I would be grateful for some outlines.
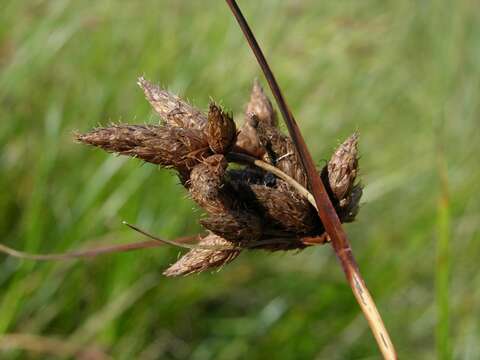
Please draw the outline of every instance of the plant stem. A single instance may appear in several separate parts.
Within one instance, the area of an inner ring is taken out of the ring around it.
[[[235,0],[225,0],[239,24],[267,80],[284,119],[295,147],[299,154],[306,172],[307,178],[316,203],[319,216],[326,230],[332,241],[332,245],[339,260],[356,299],[360,306],[368,322],[379,347],[385,359],[397,359],[395,349],[375,304],[360,273],[352,252],[347,236],[342,227],[339,219],[314,164],[314,162],[292,113],[271,70],[261,49]]]
[[[162,240],[155,238],[155,240],[139,242],[106,246],[82,250],[77,250],[65,253],[35,254],[16,250],[0,243],[0,253],[4,253],[10,256],[17,258],[29,260],[42,261],[67,260],[82,258],[92,258],[100,255],[132,251],[149,248],[158,247],[167,244],[172,244],[176,245],[191,241],[191,240],[197,236],[189,236],[180,238],[175,241]],[[184,244],[183,246],[188,246]]]
[[[449,286],[450,270],[450,242],[451,228],[450,224],[449,187],[447,168],[442,145],[440,141],[437,147],[437,171],[440,184],[440,188],[437,209],[437,232],[436,255],[436,301],[437,315],[436,336],[437,358],[443,360],[448,360],[452,358],[450,342]]]
[[[160,246],[162,244],[157,241],[145,241],[143,242],[133,243],[108,246],[83,250],[79,250],[65,253],[41,254],[37,254],[25,252],[13,249],[2,244],[0,244],[0,252],[10,255],[10,256],[22,259],[40,261],[68,260],[82,258],[90,258],[105,254],[123,252]]]

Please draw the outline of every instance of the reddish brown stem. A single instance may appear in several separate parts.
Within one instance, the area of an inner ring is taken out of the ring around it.
[[[241,28],[264,73],[284,119],[295,147],[299,154],[306,172],[311,191],[315,199],[319,216],[326,230],[332,241],[332,245],[345,273],[348,281],[361,308],[365,315],[381,351],[385,359],[396,359],[397,356],[392,342],[375,305],[361,276],[355,260],[346,234],[342,227],[339,219],[326,191],[325,187],[317,171],[312,157],[292,113],[272,72],[261,49],[235,0],[226,0]]]
[[[161,240],[150,240],[141,242],[113,245],[82,250],[77,250],[64,253],[42,254],[33,254],[13,249],[2,244],[0,244],[0,252],[17,258],[30,260],[41,261],[68,260],[82,258],[92,258],[100,255],[125,252],[156,247],[171,243],[171,241]],[[178,243],[188,243],[198,236],[190,236],[186,237],[182,237],[175,240]]]

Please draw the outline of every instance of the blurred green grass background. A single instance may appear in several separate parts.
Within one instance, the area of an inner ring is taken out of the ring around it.
[[[477,1],[299,1],[239,1],[275,71],[318,163],[322,164],[341,140],[356,130],[360,130],[361,176],[366,191],[358,221],[347,227],[361,269],[402,359],[478,359],[480,355],[480,233],[480,170],[478,156],[480,149],[480,14]],[[3,0],[0,15],[0,242],[31,252],[58,252],[100,244],[138,241],[141,237],[120,224],[123,219],[169,239],[198,232],[198,214],[172,174],[132,159],[117,157],[73,143],[72,132],[115,121],[138,123],[158,121],[135,83],[139,74],[163,85],[205,108],[211,96],[233,111],[240,122],[254,76],[264,80],[235,22],[222,1],[133,1]],[[62,346],[98,350],[116,359],[378,359],[379,353],[330,247],[317,247],[298,253],[248,252],[218,273],[175,279],[163,278],[161,272],[178,257],[179,249],[160,248],[71,262],[31,262],[0,256],[0,355],[1,359],[62,358]]]

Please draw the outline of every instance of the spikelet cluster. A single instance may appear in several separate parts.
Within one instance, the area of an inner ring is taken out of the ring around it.
[[[291,139],[278,129],[277,115],[271,103],[258,82],[254,82],[250,99],[245,110],[245,121],[238,130],[231,114],[212,102],[207,113],[202,112],[177,96],[151,83],[142,77],[137,81],[147,99],[163,121],[158,125],[114,125],[75,135],[79,142],[98,147],[112,153],[134,157],[176,171],[190,197],[205,212],[200,221],[207,234],[201,238],[197,248],[192,249],[163,273],[168,276],[186,275],[220,267],[235,259],[245,249],[262,249],[271,251],[301,249],[309,245],[311,238],[328,242],[323,226],[311,204],[288,183],[276,177],[272,173],[250,165],[239,168],[229,167],[228,155],[233,152],[246,154],[275,166],[307,188],[307,177]],[[333,204],[342,222],[353,221],[357,213],[362,190],[356,179],[358,172],[358,135],[354,134],[336,149],[327,165],[320,172]]]

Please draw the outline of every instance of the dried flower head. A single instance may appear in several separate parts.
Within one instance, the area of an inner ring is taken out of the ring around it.
[[[255,184],[251,185],[251,189],[265,217],[269,219],[268,223],[271,224],[272,228],[297,235],[313,233],[318,228],[319,224],[314,208],[310,205],[306,199],[301,197],[294,189],[282,180],[278,180],[277,186],[273,187]]]
[[[253,85],[251,92],[250,100],[246,108],[245,112],[248,118],[249,114],[253,114],[262,122],[272,127],[277,127],[278,123],[276,113],[273,107],[271,102],[264,92],[264,91],[257,79],[255,79]]]
[[[193,170],[191,176],[191,185],[189,189],[192,199],[207,212],[208,216],[201,220],[201,224],[207,229],[233,242],[246,242],[258,240],[262,234],[262,223],[260,217],[255,213],[244,207],[227,184],[224,179],[225,171],[228,165],[224,155],[213,155],[204,162],[196,166]]]
[[[153,108],[164,121],[167,125],[202,130],[207,124],[207,117],[203,112],[195,108],[182,99],[166,90],[159,87],[151,83],[141,76],[136,83],[143,89],[146,98]]]
[[[258,120],[257,125],[257,133],[259,136],[261,144],[267,149],[268,158],[266,159],[282,171],[293,178],[303,186],[307,188],[307,178],[301,161],[290,138],[284,134],[276,127],[271,126],[267,123]]]
[[[167,276],[183,276],[204,271],[205,270],[220,267],[232,261],[240,254],[240,250],[236,250],[230,242],[214,234],[210,234],[200,240],[198,244],[199,248],[191,250],[162,273]],[[212,249],[208,249],[208,247],[212,247]],[[214,248],[220,248],[218,250]]]
[[[212,102],[209,107],[207,131],[207,137],[210,148],[214,153],[221,154],[226,154],[231,150],[236,140],[236,126],[231,115],[225,112],[218,106]]]
[[[328,176],[330,187],[337,198],[343,199],[353,186],[357,175],[358,161],[358,134],[354,133],[338,147],[332,156],[328,164]]]
[[[256,158],[262,159],[267,155],[267,151],[261,142],[256,129],[258,121],[257,117],[253,114],[250,114],[246,119],[243,125],[240,129],[237,137],[236,148],[237,151],[247,154]]]
[[[241,151],[257,158],[264,158],[267,154],[267,150],[261,142],[256,129],[258,125],[258,122],[264,122],[267,126],[276,127],[277,125],[277,118],[276,113],[270,101],[264,92],[259,82],[255,79],[251,92],[250,100],[245,109],[245,120],[243,125],[239,131],[237,143],[237,147]]]
[[[179,175],[190,196],[206,213],[199,223],[209,232],[195,247],[164,272],[168,276],[186,275],[221,266],[235,259],[242,249],[263,249],[271,251],[301,249],[315,243],[324,243],[328,238],[312,204],[290,183],[277,177],[265,167],[257,167],[266,162],[292,178],[305,188],[307,184],[305,172],[291,140],[277,128],[276,112],[258,82],[254,83],[244,122],[237,137],[236,127],[232,117],[214,103],[210,104],[208,116],[176,96],[140,78],[138,83],[144,91],[147,99],[163,120],[162,125],[114,125],[104,128],[98,128],[84,134],[77,134],[76,139],[80,142],[99,147],[109,152],[136,157],[145,161],[175,170]],[[357,213],[362,190],[356,181],[358,163],[357,150],[358,137],[355,133],[337,149],[329,162],[322,170],[322,177],[327,186],[339,217],[344,222],[353,220]],[[236,152],[248,154],[249,162],[240,168],[230,169],[229,164]]]

